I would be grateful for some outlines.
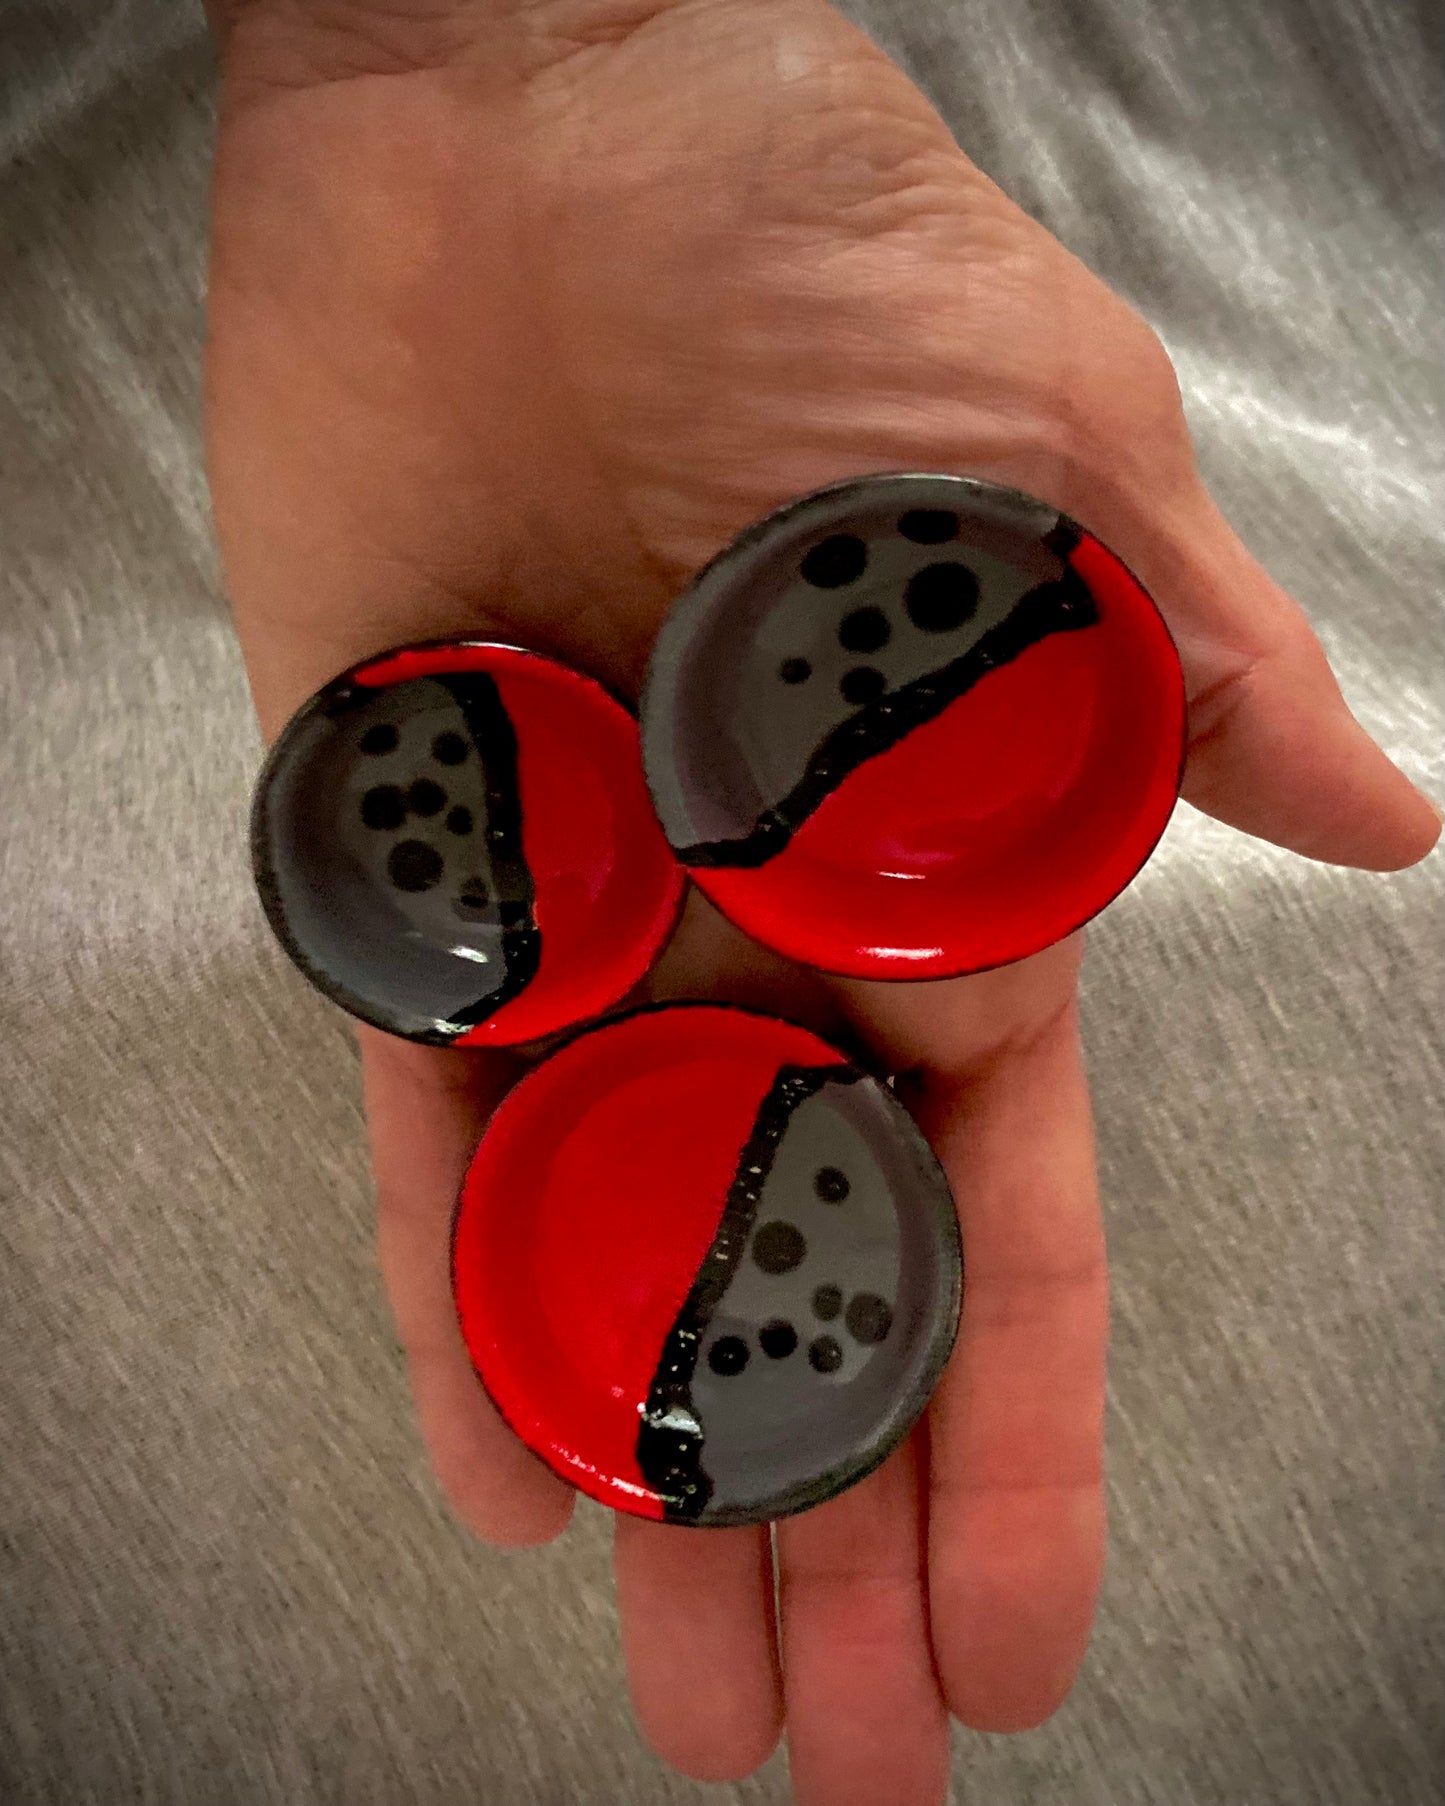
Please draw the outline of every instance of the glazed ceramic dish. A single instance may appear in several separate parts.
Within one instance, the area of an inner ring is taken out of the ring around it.
[[[1076,523],[1033,498],[960,476],[911,474],[865,477],[793,502],[748,530],[703,570],[671,610],[655,646],[640,707],[647,784],[670,843],[701,889],[742,929],[774,949],[825,971],[900,980],[954,974],[1017,960],[1058,940],[1098,912],[1132,880],[1160,837],[1177,797],[1185,737],[1185,692],[1174,644],[1153,602],[1116,557]]]
[[[453,1285],[463,1334],[477,1372],[507,1423],[557,1472],[595,1499],[644,1517],[703,1526],[766,1522],[823,1501],[871,1471],[911,1428],[936,1385],[956,1333],[962,1272],[957,1224],[947,1182],[919,1131],[889,1090],[806,1030],[738,1008],[700,1004],[647,1008],[580,1033],[520,1082],[494,1114],[466,1179],[453,1234]]]
[[[309,701],[285,728],[262,771],[253,808],[252,847],[257,884],[271,925],[291,958],[321,991],[367,1022],[407,1038],[440,1045],[503,1045],[529,1041],[590,1018],[615,1003],[642,977],[677,919],[683,879],[653,816],[641,772],[636,723],[625,707],[593,680],[534,653],[491,643],[453,642],[400,649],[346,672]]]

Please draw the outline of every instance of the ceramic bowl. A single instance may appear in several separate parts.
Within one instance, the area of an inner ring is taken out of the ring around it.
[[[823,1501],[869,1473],[908,1432],[930,1397],[955,1338],[963,1267],[949,1185],[921,1134],[892,1092],[807,1030],[727,1005],[647,1007],[577,1034],[520,1082],[495,1112],[466,1178],[453,1235],[453,1284],[463,1335],[478,1375],[507,1423],[554,1470],[591,1497],[638,1516],[700,1526],[763,1523]]]
[[[595,1016],[621,999],[644,974],[676,922],[684,879],[656,823],[642,778],[635,718],[591,678],[529,651],[492,643],[457,641],[398,649],[344,673],[305,704],[280,735],[257,784],[251,828],[254,872],[270,924],[296,965],[319,989],[359,1018],[399,1036],[436,1045],[505,1045],[531,1041]]]
[[[1121,562],[1078,524],[1033,498],[972,479],[928,473],[867,476],[795,501],[745,531],[698,575],[669,613],[654,648],[641,703],[643,758],[650,790],[669,842],[698,885],[736,925],[775,950],[822,970],[882,980],[938,977],[994,967],[1044,949],[1095,915],[1132,880],[1161,836],[1177,797],[1185,740],[1185,691],[1175,647],[1156,606]]]

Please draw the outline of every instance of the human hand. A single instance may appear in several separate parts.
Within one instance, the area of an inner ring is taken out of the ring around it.
[[[1022,488],[1071,513],[1122,557],[1157,598],[1181,647],[1192,705],[1186,797],[1236,826],[1317,857],[1383,869],[1411,862],[1434,842],[1437,817],[1350,718],[1302,614],[1252,561],[1199,486],[1169,361],[1145,325],[967,162],[927,103],[882,53],[817,0],[243,0],[231,18],[216,184],[208,389],[211,475],[227,576],[262,724],[271,736],[303,698],[341,668],[397,642],[480,629],[551,651],[633,692],[658,622],[689,574],[742,526],[793,494],[886,467],[958,470]],[[1104,1259],[1074,1012],[1077,942],[978,978],[909,987],[822,980],[751,946],[696,899],[653,982],[659,995],[727,995],[854,1041],[892,1071],[950,1171],[969,1261],[963,1333],[925,1426],[868,1482],[776,1531],[697,1532],[617,1519],[618,1591],[633,1694],[644,1733],[670,1762],[702,1777],[745,1773],[770,1751],[785,1712],[799,1801],[924,1806],[946,1786],[948,1712],[981,1729],[1022,1729],[1059,1704],[1083,1654],[1102,1562]],[[510,1057],[424,1049],[361,1031],[383,1266],[431,1454],[459,1515],[493,1542],[538,1542],[563,1528],[572,1495],[501,1426],[471,1372],[450,1304],[446,1244],[459,1179],[490,1108],[518,1067]]]

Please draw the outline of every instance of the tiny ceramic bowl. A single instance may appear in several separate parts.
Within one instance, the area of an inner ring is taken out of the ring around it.
[[[678,920],[684,879],[656,823],[642,776],[635,718],[595,680],[540,655],[504,644],[456,640],[397,649],[349,670],[307,701],[279,736],[257,783],[252,818],[252,863],[267,918],[286,952],[318,989],[360,1019],[398,1036],[435,1045],[517,1045],[547,1036],[610,1009],[642,978]]]
[[[673,851],[719,910],[757,940],[811,967],[856,977],[901,980],[949,976],[1013,962],[1058,941],[1099,912],[1135,877],[1162,834],[1178,796],[1186,734],[1185,688],[1175,647],[1157,607],[1120,561],[1078,524],[1033,498],[974,479],[930,473],[865,476],[792,502],[745,531],[698,575],[671,610],[654,647],[641,702],[643,760],[651,794]]]
[[[527,1446],[584,1494],[641,1517],[703,1527],[764,1523],[822,1502],[870,1473],[910,1430],[932,1394],[956,1335],[963,1272],[950,1187],[921,1133],[890,1090],[807,1030],[731,1005],[648,1006],[578,1033],[521,1080],[495,1112],[466,1177],[454,1224],[451,1274],[462,1333],[476,1371],[502,1416]]]

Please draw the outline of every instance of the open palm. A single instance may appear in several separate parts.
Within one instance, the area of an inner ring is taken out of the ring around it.
[[[351,0],[325,6],[250,0],[233,14],[216,181],[208,386],[211,474],[227,575],[262,724],[271,735],[306,694],[346,665],[400,641],[483,629],[551,651],[633,692],[661,616],[690,573],[746,523],[790,496],[862,471],[921,467],[980,475],[1030,491],[1077,517],[1134,568],[1164,609],[1184,659],[1191,700],[1190,800],[1240,827],[1314,856],[1383,869],[1411,862],[1434,841],[1436,815],[1353,722],[1300,611],[1249,558],[1199,486],[1168,358],[1142,322],[972,167],[908,79],[821,0]],[[656,995],[720,995],[765,1006],[860,1045],[898,1081],[949,1170],[961,1212],[969,1280],[961,1340],[924,1427],[872,1479],[776,1531],[691,1532],[619,1518],[615,1553],[629,1667],[640,1723],[662,1755],[702,1777],[744,1773],[769,1753],[785,1715],[800,1801],[924,1806],[945,1788],[948,1712],[979,1728],[1022,1729],[1059,1704],[1083,1655],[1101,1568],[1106,1274],[1074,1013],[1077,943],[979,978],[908,987],[821,980],[753,947],[696,899],[653,982]],[[455,1508],[485,1538],[521,1544],[558,1533],[572,1497],[500,1424],[472,1375],[449,1304],[450,1211],[469,1154],[516,1061],[418,1048],[362,1031],[384,1269],[430,1450]]]

